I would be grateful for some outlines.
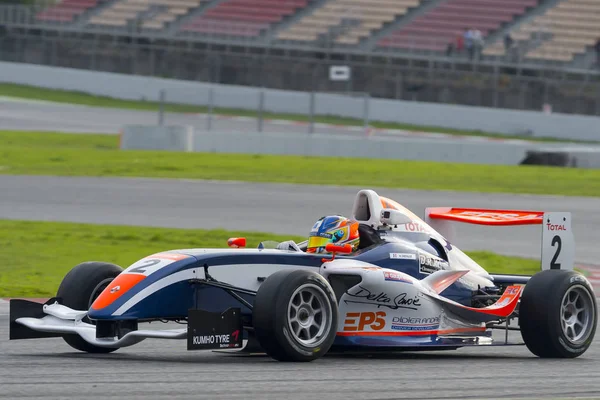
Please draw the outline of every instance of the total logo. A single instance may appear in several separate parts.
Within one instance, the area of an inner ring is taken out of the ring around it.
[[[568,229],[566,229],[565,225],[552,224],[548,223],[547,222],[546,226],[548,230],[553,231],[565,231]]]
[[[364,331],[366,327],[374,331],[381,331],[385,326],[386,313],[382,311],[376,312],[352,312],[346,313],[346,317],[344,323],[343,331]]]
[[[405,230],[411,232],[425,232],[427,231],[425,227],[417,222],[412,222],[404,224],[404,226]]]

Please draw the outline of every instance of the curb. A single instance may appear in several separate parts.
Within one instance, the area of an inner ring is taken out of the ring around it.
[[[588,265],[576,265],[575,267],[583,271],[585,276],[590,282],[597,293],[597,297],[600,297],[600,267],[596,266]]]
[[[396,129],[378,128],[357,126],[338,124],[315,123],[314,126],[319,128],[338,129],[357,132],[364,132],[366,136],[370,137],[377,133],[385,133],[404,137],[435,138],[447,138],[467,141],[470,142],[494,142],[527,144],[534,143],[538,143],[525,139],[508,139],[492,137],[463,135],[457,135],[442,133],[415,131]],[[291,126],[308,126],[310,123],[306,121],[300,121],[273,119],[263,119],[263,121],[276,125]],[[219,114],[212,114],[213,118],[224,120],[229,120],[241,122],[255,122],[257,117],[234,116]],[[190,115],[208,117],[208,114],[200,113],[191,113]]]

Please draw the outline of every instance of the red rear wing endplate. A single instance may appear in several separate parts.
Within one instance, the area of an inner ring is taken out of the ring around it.
[[[534,211],[498,210],[467,208],[443,208],[429,208],[428,218],[433,219],[438,219],[455,221],[474,224],[499,226],[522,225],[534,225],[543,223],[544,212]]]

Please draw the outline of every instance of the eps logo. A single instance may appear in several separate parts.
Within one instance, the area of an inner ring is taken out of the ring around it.
[[[363,331],[367,327],[372,330],[377,331],[382,330],[385,326],[385,321],[386,313],[382,311],[376,312],[358,312],[346,313],[346,317],[344,323],[343,331]]]

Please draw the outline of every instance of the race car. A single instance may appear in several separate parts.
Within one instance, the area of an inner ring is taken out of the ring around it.
[[[442,350],[473,346],[524,344],[536,357],[571,358],[581,356],[589,347],[594,337],[597,323],[597,305],[593,288],[585,276],[573,270],[574,246],[570,213],[429,207],[423,220],[397,202],[366,188],[356,194],[350,218],[357,223],[358,247],[324,240],[325,253],[307,251],[307,243],[281,243],[263,242],[256,248],[245,248],[245,238],[230,238],[228,248],[169,250],[144,257],[127,268],[104,262],[85,262],[76,266],[64,277],[55,297],[43,304],[15,298],[10,303],[10,340],[61,336],[71,347],[84,352],[108,353],[150,338],[187,340],[187,350],[226,350],[260,352],[280,361],[313,361],[330,352],[363,351]],[[542,225],[541,270],[532,276],[490,274],[456,246],[453,227],[456,222],[496,226],[535,224]],[[149,321],[176,322],[187,325],[178,329],[140,329],[139,325]],[[523,341],[508,341],[508,330],[520,330]],[[492,331],[502,329],[502,339],[493,338]]]

